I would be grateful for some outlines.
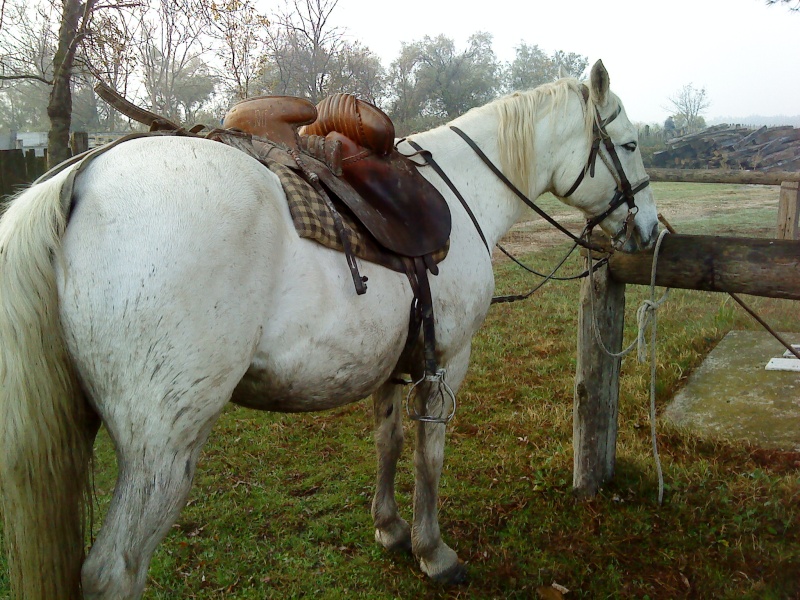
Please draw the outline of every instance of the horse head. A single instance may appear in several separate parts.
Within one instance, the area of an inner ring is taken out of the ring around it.
[[[589,85],[578,86],[584,113],[583,129],[568,127],[564,130],[558,155],[561,163],[554,173],[551,189],[562,201],[581,210],[587,218],[587,231],[598,226],[610,236],[618,249],[631,252],[652,247],[658,234],[658,219],[652,192],[639,149],[637,130],[630,121],[620,100],[609,88],[609,75],[601,61],[597,61],[592,69]]]

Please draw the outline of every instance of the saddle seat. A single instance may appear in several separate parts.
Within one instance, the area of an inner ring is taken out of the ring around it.
[[[245,100],[234,106],[223,121],[223,127],[236,128],[281,144],[292,150],[320,147],[311,139],[324,138],[325,157],[335,156],[341,163],[330,165],[332,170],[315,171],[326,188],[349,208],[381,246],[402,256],[419,257],[434,253],[447,245],[451,227],[451,217],[448,205],[435,187],[420,175],[415,164],[394,149],[394,127],[389,117],[378,108],[349,94],[335,94],[323,100],[315,107],[307,100],[289,97],[262,97]],[[341,168],[341,177],[356,194],[348,193],[334,174]]]

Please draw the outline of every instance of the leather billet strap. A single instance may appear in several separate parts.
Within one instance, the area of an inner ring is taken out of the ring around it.
[[[415,299],[420,318],[423,338],[423,351],[425,375],[435,375],[437,371],[435,326],[431,291],[427,273],[427,268],[422,258],[416,257],[414,261],[415,274],[419,288],[419,296]]]

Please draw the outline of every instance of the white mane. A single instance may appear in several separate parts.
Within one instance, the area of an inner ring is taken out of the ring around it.
[[[547,113],[560,109],[566,114],[569,94],[573,92],[583,101],[582,84],[575,79],[567,78],[543,85],[531,90],[509,94],[489,104],[484,108],[497,111],[499,116],[498,139],[501,167],[503,171],[519,189],[530,195],[531,184],[535,179],[535,167],[534,128],[538,118]],[[583,117],[587,139],[591,139],[594,111],[593,101],[590,97],[585,104]]]

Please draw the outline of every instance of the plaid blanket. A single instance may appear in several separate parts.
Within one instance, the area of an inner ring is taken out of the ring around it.
[[[334,224],[334,218],[325,202],[311,185],[288,167],[273,161],[267,161],[268,168],[278,176],[285,191],[293,222],[299,236],[314,240],[326,247],[343,252],[344,249]],[[380,264],[402,272],[398,259],[377,245],[371,235],[346,207],[337,203],[337,210],[341,218],[353,254],[362,259]],[[449,244],[433,255],[434,262],[438,263],[446,257]]]
[[[279,178],[286,194],[289,207],[293,222],[300,237],[312,239],[329,248],[340,251],[345,251],[335,227],[333,215],[324,201],[312,186],[288,167],[270,160],[268,166]],[[368,232],[343,208],[339,213],[352,250],[354,255],[364,259],[368,259],[365,245]]]

